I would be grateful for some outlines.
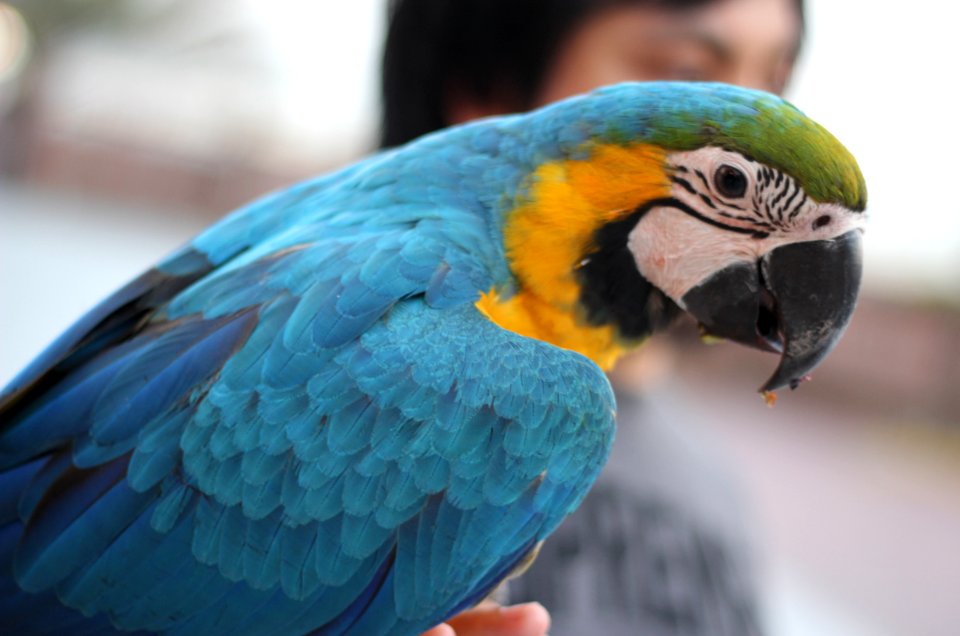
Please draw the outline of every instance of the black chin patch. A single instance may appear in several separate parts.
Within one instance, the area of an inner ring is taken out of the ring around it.
[[[594,248],[585,256],[576,272],[580,288],[580,302],[585,311],[588,323],[595,326],[613,325],[625,339],[641,339],[660,329],[667,327],[682,311],[675,302],[644,278],[637,269],[633,256],[627,246],[628,235],[647,211],[663,201],[652,201],[639,208],[623,219],[603,226],[594,234]]]

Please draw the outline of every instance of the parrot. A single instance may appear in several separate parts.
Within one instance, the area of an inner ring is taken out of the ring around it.
[[[445,129],[263,197],[225,217],[90,310],[8,383],[0,398],[0,618],[5,634],[418,634],[479,603],[534,556],[539,545],[582,500],[607,458],[614,436],[615,402],[606,373],[621,356],[687,313],[705,334],[773,353],[780,361],[762,391],[796,387],[835,345],[854,312],[861,276],[867,186],[855,159],[837,139],[791,104],[765,92],[712,83],[619,83],[526,113],[499,116]]]

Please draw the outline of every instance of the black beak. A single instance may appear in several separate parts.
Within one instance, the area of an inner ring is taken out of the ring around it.
[[[855,306],[861,277],[862,265],[860,230],[854,230],[834,239],[788,244],[772,250],[757,263],[738,263],[719,271],[690,290],[683,298],[684,307],[699,321],[706,334],[729,339],[752,347],[782,353],[779,366],[760,391],[773,391],[788,385],[795,389],[804,378],[833,348],[848,324]]]

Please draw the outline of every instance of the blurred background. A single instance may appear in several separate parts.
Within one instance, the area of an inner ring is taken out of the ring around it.
[[[865,289],[859,310],[837,351],[797,393],[784,393],[772,410],[753,392],[772,370],[775,360],[731,345],[701,346],[688,324],[673,335],[672,354],[662,362],[696,400],[690,407],[714,415],[697,424],[722,447],[755,512],[749,531],[760,543],[765,614],[771,634],[948,636],[960,623],[960,199],[949,193],[960,135],[952,86],[960,50],[954,30],[960,11],[935,0],[910,2],[808,0],[808,40],[787,97],[837,135],[859,159],[870,189],[870,225],[866,238]],[[5,382],[82,311],[232,208],[270,189],[340,166],[369,152],[375,144],[378,118],[377,76],[385,16],[384,0],[296,2],[292,0],[0,0],[0,382]]]

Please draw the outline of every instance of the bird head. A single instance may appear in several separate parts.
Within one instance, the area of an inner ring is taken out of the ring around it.
[[[852,316],[861,277],[861,238],[866,200],[865,182],[853,156],[828,132],[785,101],[770,94],[718,84],[656,83],[614,86],[555,108],[557,137],[571,148],[562,160],[543,162],[530,177],[526,199],[508,215],[504,228],[508,260],[520,284],[518,297],[487,304],[521,305],[534,314],[532,334],[581,351],[608,368],[620,353],[685,311],[698,322],[703,333],[780,354],[780,364],[761,390],[795,387],[833,348]],[[555,310],[577,316],[569,325],[549,315]],[[511,314],[494,306],[488,310],[510,318]]]

